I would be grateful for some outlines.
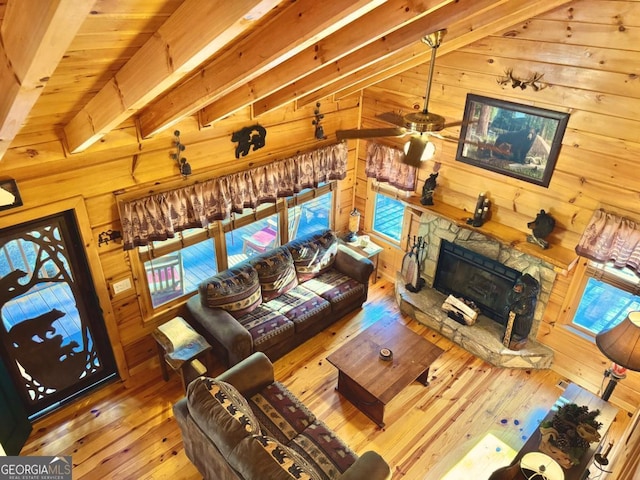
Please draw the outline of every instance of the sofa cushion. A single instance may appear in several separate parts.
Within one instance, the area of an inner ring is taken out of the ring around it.
[[[261,433],[260,425],[246,399],[231,384],[206,377],[199,377],[191,382],[187,389],[187,405],[191,415],[205,433],[214,443],[223,455],[227,457],[236,444],[246,437]]]
[[[318,320],[331,314],[331,304],[326,300],[307,289],[297,286],[297,287],[273,299],[266,304],[267,308],[277,311],[289,319],[294,322],[296,331],[301,331],[311,325]]]
[[[294,323],[278,312],[270,309],[265,305],[260,305],[254,310],[238,318],[238,322],[248,330],[252,338],[255,351],[264,351],[274,345],[294,335],[295,332]]]
[[[304,288],[325,299],[332,304],[335,311],[339,311],[343,306],[344,303],[352,303],[352,299],[364,295],[365,291],[365,286],[352,278],[334,269],[331,269],[326,272],[313,279],[309,280],[303,284]]]
[[[199,291],[203,304],[210,308],[221,308],[227,311],[236,318],[240,317],[258,307],[262,301],[259,279],[257,272],[250,264],[244,263],[228,269],[202,282],[199,287]]]
[[[319,275],[331,267],[334,263],[338,247],[338,242],[334,232],[327,230],[306,236],[288,243],[286,246],[292,255],[299,282],[303,282]]]
[[[267,302],[272,299],[290,290],[298,285],[298,281],[291,254],[286,247],[280,247],[271,251],[251,259],[251,264],[257,271],[261,288],[263,302]]]
[[[265,432],[286,444],[304,430],[316,420],[315,416],[283,385],[276,381],[254,395],[249,400],[249,404]]]
[[[357,459],[357,455],[321,421],[317,420],[287,444],[290,448],[296,451],[308,461],[321,476],[325,480],[333,480],[339,478]]]
[[[254,436],[243,439],[234,450],[229,460],[230,465],[246,480],[321,480],[322,478],[306,460],[295,451],[282,444],[275,439],[264,435],[254,435]]]

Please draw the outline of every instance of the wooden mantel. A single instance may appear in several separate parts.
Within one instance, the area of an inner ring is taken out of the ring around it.
[[[555,245],[550,245],[548,249],[543,249],[537,245],[526,241],[527,234],[515,229],[491,220],[487,221],[480,227],[474,227],[466,223],[471,214],[464,210],[439,202],[435,205],[427,206],[420,204],[420,196],[414,195],[403,200],[410,208],[421,213],[425,212],[444,218],[462,228],[473,230],[522,252],[545,261],[554,266],[557,273],[566,274],[574,267],[578,259],[578,255],[572,250]]]

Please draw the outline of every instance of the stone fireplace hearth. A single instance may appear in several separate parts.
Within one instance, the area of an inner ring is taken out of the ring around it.
[[[418,234],[427,242],[423,256],[421,274],[426,282],[426,287],[419,292],[413,293],[407,290],[399,274],[396,283],[396,299],[401,311],[436,331],[468,351],[494,365],[501,367],[543,369],[550,367],[553,359],[553,351],[536,340],[537,333],[556,275],[553,266],[540,259],[514,249],[482,234],[480,230],[463,228],[439,216],[423,212]],[[518,351],[510,350],[502,345],[503,325],[481,314],[474,326],[462,325],[449,318],[441,307],[447,295],[432,288],[437,268],[441,242],[443,239],[499,262],[522,273],[528,273],[540,283],[540,290],[528,343],[524,349]]]

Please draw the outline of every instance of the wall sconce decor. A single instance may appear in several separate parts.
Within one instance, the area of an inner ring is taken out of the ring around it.
[[[13,208],[18,207],[23,205],[23,203],[15,180],[10,179],[8,180],[0,180],[0,210],[4,210]]]
[[[174,144],[176,149],[176,153],[170,154],[171,158],[177,162],[181,175],[186,179],[192,172],[191,167],[188,162],[186,158],[182,157],[182,152],[187,148],[180,142],[180,131],[175,129],[174,133],[175,137]]]
[[[327,138],[324,134],[324,131],[322,126],[320,123],[324,116],[324,115],[320,113],[320,109],[321,103],[317,102],[314,110],[314,114],[315,118],[312,123],[315,127],[314,137],[318,140],[323,140]]]
[[[505,72],[505,77],[498,78],[497,82],[499,85],[504,86],[510,83],[513,89],[518,87],[523,90],[530,86],[534,91],[538,91],[546,88],[548,84],[540,82],[544,74],[534,72],[530,78],[526,80],[515,76],[512,69],[507,69]]]
[[[267,132],[265,128],[258,124],[256,124],[242,129],[233,133],[231,141],[234,142],[238,142],[235,151],[235,157],[240,159],[240,155],[245,156],[248,154],[252,146],[254,151],[265,146],[266,144],[266,136]]]
[[[98,247],[102,246],[103,244],[108,245],[109,242],[123,239],[120,231],[110,229],[106,231],[101,232],[98,237]]]

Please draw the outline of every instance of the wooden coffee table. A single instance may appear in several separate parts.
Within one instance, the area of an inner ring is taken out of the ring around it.
[[[404,388],[416,380],[427,386],[429,366],[444,351],[412,331],[401,323],[392,320],[377,322],[343,345],[327,357],[328,361],[338,369],[338,383],[336,389],[346,398],[380,427],[384,427],[384,406]],[[380,356],[380,351],[384,347],[394,352],[391,360],[383,360]]]

